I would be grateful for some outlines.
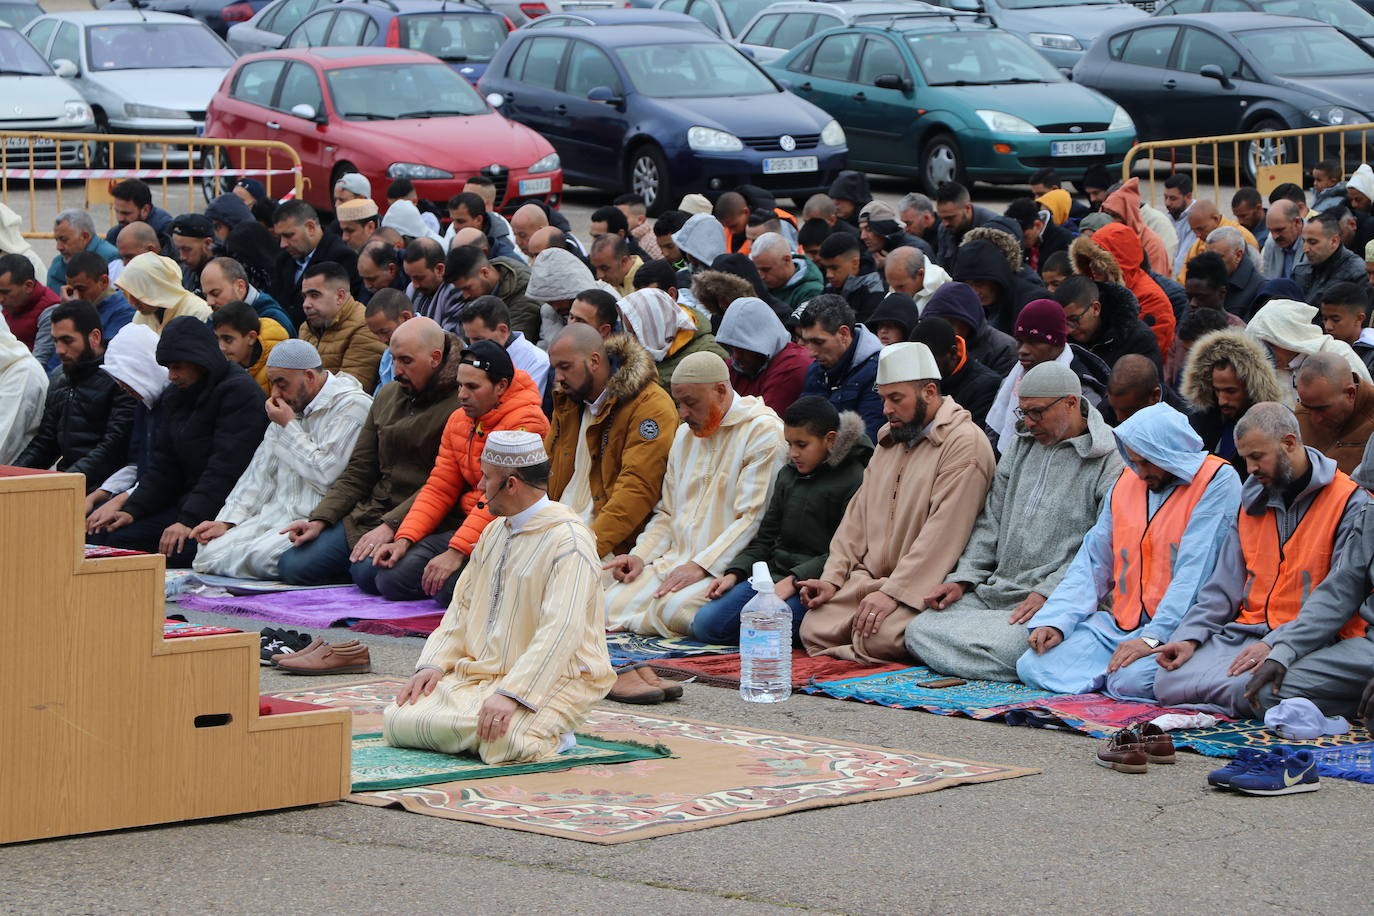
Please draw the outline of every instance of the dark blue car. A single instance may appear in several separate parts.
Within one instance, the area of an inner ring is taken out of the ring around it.
[[[789,93],[733,46],[721,40],[678,29],[638,26],[584,26],[553,29],[523,29],[513,34],[492,61],[479,86],[506,117],[535,129],[549,140],[560,155],[566,182],[639,193],[656,213],[691,191],[716,194],[747,183],[765,188],[776,195],[803,198],[827,187],[847,162],[845,134],[836,121],[819,108]]]
[[[369,2],[350,2],[324,6],[303,19],[290,33],[283,44],[284,49],[335,46],[374,46],[410,49],[429,54],[447,63],[471,83],[476,84],[510,31],[510,21],[478,0],[470,4],[451,0],[373,0]]]

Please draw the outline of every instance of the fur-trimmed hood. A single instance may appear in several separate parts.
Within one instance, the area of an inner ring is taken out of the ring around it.
[[[837,468],[852,456],[866,465],[874,449],[872,441],[867,437],[864,421],[859,414],[853,411],[841,411],[839,415],[839,424],[835,440],[824,463],[828,467]]]
[[[1023,259],[1022,249],[1018,238],[999,228],[992,226],[980,226],[968,230],[961,241],[961,245],[974,241],[987,241],[997,247],[1005,257],[1013,274],[1021,270]]]
[[[1122,271],[1115,259],[1101,246],[1088,237],[1079,236],[1070,244],[1069,255],[1073,271],[1078,274],[1093,278],[1093,267],[1108,282],[1124,286]]]
[[[625,403],[637,396],[650,384],[658,384],[657,365],[648,351],[630,336],[625,334],[616,334],[605,339],[604,346],[608,356],[618,367],[607,380],[607,390],[618,403]]]
[[[1213,367],[1222,361],[1231,365],[1246,388],[1252,403],[1268,401],[1281,402],[1283,393],[1276,374],[1262,345],[1242,329],[1216,331],[1199,338],[1192,347],[1186,363],[1181,384],[1183,396],[1200,409],[1206,410],[1216,406],[1217,400],[1211,376]]]

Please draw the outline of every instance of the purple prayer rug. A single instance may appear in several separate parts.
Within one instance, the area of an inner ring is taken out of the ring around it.
[[[431,613],[437,608],[432,599],[404,602],[395,602],[363,592],[356,587],[301,590],[265,595],[222,596],[180,595],[177,600],[181,607],[190,610],[247,617],[307,628],[324,628],[345,620],[409,618],[422,613]]]

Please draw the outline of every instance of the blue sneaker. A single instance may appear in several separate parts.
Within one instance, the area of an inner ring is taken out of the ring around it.
[[[1279,755],[1277,759],[1267,758],[1254,764],[1247,772],[1231,777],[1230,787],[1247,794],[1270,796],[1315,791],[1320,787],[1315,758],[1310,750],[1298,750],[1289,755]]]
[[[1249,771],[1252,766],[1266,759],[1272,755],[1282,756],[1280,752],[1274,751],[1265,752],[1249,748],[1241,748],[1236,757],[1223,767],[1210,772],[1207,777],[1207,781],[1211,786],[1223,789],[1231,789],[1231,779],[1236,776]]]

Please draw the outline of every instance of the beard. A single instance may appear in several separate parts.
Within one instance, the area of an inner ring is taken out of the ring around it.
[[[708,416],[698,427],[691,427],[692,434],[698,438],[708,438],[716,432],[723,421],[725,410],[719,404],[711,404],[708,409]]]
[[[1276,457],[1276,467],[1273,477],[1265,486],[1266,491],[1273,496],[1282,496],[1294,480],[1294,476],[1292,462],[1286,453],[1280,451]]]
[[[575,387],[564,384],[564,391],[572,400],[580,405],[584,405],[592,401],[591,394],[593,387],[593,380],[589,372],[583,382],[579,385]]]
[[[924,401],[918,401],[915,415],[911,422],[902,421],[890,422],[890,434],[895,441],[901,444],[908,445],[915,442],[922,436],[927,420],[928,409]]]

